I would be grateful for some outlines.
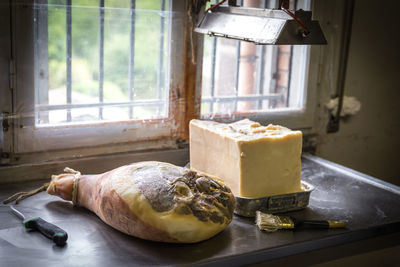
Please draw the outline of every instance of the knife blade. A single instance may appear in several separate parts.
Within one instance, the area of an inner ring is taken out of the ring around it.
[[[62,229],[55,225],[48,222],[44,220],[39,217],[36,217],[26,220],[24,215],[19,211],[16,209],[11,205],[10,204],[11,211],[12,209],[13,214],[23,221],[23,224],[26,229],[38,231],[48,238],[52,240],[58,246],[63,246],[65,245],[68,238],[68,236],[66,232]]]

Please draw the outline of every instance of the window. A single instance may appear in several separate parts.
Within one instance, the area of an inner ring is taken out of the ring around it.
[[[172,73],[184,73],[183,59],[185,52],[185,41],[184,37],[186,16],[185,1],[145,0],[129,0],[113,1],[93,0],[89,1],[59,0],[32,0],[31,5],[11,5],[15,10],[15,33],[16,85],[18,92],[15,102],[15,112],[22,116],[16,121],[14,149],[15,153],[34,153],[42,151],[59,151],[78,147],[84,155],[90,154],[88,147],[97,155],[99,146],[109,146],[107,153],[166,147],[176,147],[176,141],[181,135],[182,107],[175,97],[183,95],[183,80]]]
[[[237,41],[203,36],[192,32],[196,17],[192,12],[198,8],[193,1],[177,0],[124,0],[116,1],[94,0],[83,1],[71,0],[25,0],[21,3],[10,3],[10,51],[1,51],[10,54],[10,70],[11,90],[7,87],[0,87],[0,92],[8,101],[1,100],[3,115],[12,114],[11,120],[3,120],[3,125],[8,125],[10,130],[1,132],[0,151],[13,154],[10,163],[22,163],[76,157],[165,148],[178,148],[188,137],[188,122],[193,118],[233,121],[245,117],[265,123],[280,123],[292,128],[308,128],[312,126],[312,98],[316,76],[309,82],[311,48],[306,46],[259,46]],[[255,2],[260,7],[273,8],[278,6],[278,1],[249,0],[240,2],[244,5]],[[292,9],[309,9],[309,0],[294,0],[289,2]]]
[[[307,102],[306,96],[307,86],[306,80],[309,57],[309,47],[291,45],[265,46],[234,40],[206,36],[204,42],[202,82],[201,118],[229,121],[245,117],[261,119],[259,117],[270,118],[279,113],[304,113]],[[240,6],[264,8],[277,8],[280,1],[262,0],[254,0],[252,1],[239,1]],[[310,10],[310,1],[288,0],[290,9],[301,9]],[[305,125],[292,125],[297,128]]]
[[[168,25],[171,13],[166,11],[167,1],[163,0],[143,1],[126,0],[116,1],[93,0],[89,1],[71,1],[49,0],[47,5],[35,4],[35,45],[35,61],[38,67],[35,76],[36,85],[35,126],[68,125],[85,122],[118,121],[166,118],[168,111],[167,69],[169,36]]]

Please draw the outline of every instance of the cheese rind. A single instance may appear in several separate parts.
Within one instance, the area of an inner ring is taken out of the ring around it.
[[[302,135],[301,131],[293,131],[282,126],[274,125],[262,126],[258,123],[246,119],[231,124],[227,124],[210,121],[192,120],[190,124],[190,160],[191,168],[223,180],[231,189],[236,196],[253,198],[292,193],[301,191],[301,163]]]

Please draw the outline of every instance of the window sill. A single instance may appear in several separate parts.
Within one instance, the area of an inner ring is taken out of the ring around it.
[[[65,167],[70,167],[86,174],[95,174],[105,172],[123,165],[141,161],[159,161],[168,162],[180,166],[186,165],[189,160],[189,149],[187,146],[182,148],[158,150],[152,150],[137,152],[131,152],[87,157],[61,160],[56,161],[30,164],[29,163],[12,166],[6,166],[0,167],[0,184],[15,182],[22,182],[46,179],[46,178],[50,179],[51,175],[61,173]]]

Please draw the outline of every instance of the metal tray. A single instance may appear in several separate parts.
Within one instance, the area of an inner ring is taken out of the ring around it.
[[[259,198],[250,198],[235,196],[236,203],[234,213],[241,216],[250,217],[254,217],[257,210],[267,213],[276,213],[285,212],[303,209],[308,205],[311,192],[314,190],[314,186],[306,182],[302,181],[302,191],[294,193],[279,195],[270,196]]]

